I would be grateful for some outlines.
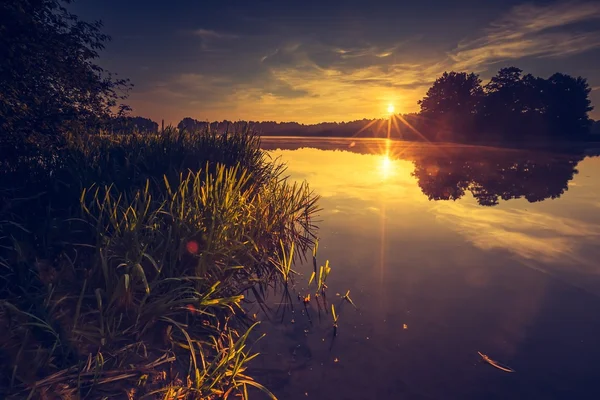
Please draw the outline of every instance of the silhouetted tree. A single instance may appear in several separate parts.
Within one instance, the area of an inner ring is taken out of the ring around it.
[[[588,113],[594,109],[588,96],[591,91],[586,79],[579,77],[575,78],[561,73],[556,73],[546,80],[546,85],[544,86],[545,110],[545,115],[555,137],[562,137],[566,138],[581,137],[586,133],[588,133],[592,122],[588,117]]]
[[[492,77],[489,83],[485,87],[485,91],[489,99],[491,97],[497,99],[496,104],[498,107],[512,112],[519,112],[524,108],[522,99],[523,91],[522,70],[515,67],[501,68],[496,76]]]
[[[95,127],[112,112],[118,101],[124,99],[130,85],[127,80],[117,79],[93,62],[110,38],[101,32],[101,22],[88,23],[80,20],[64,7],[72,0],[3,0],[0,4],[0,139],[16,139],[36,133],[53,136],[68,129],[87,128]]]
[[[137,116],[138,117],[123,116],[111,119],[106,129],[112,133],[118,134],[145,133],[154,133],[158,132],[158,124],[150,119]]]
[[[367,119],[345,122],[326,122],[308,125],[295,122],[283,122],[265,121],[261,122],[253,121],[227,121],[201,122],[187,116],[179,122],[177,127],[181,129],[193,130],[210,128],[211,130],[221,132],[243,129],[249,126],[264,136],[302,136],[325,137],[387,137],[389,119]],[[396,138],[410,137],[410,129],[397,117],[393,127],[392,136]],[[401,118],[413,122],[418,116],[414,115],[408,115]]]
[[[435,122],[431,128],[441,131],[450,131],[455,135],[447,139],[461,139],[468,138],[474,127],[475,117],[478,113],[483,94],[480,77],[473,73],[459,72],[445,72],[442,76],[436,80],[423,99],[418,102],[421,109],[421,115],[428,120]]]
[[[525,83],[522,77],[522,70],[515,67],[502,68],[490,81],[484,88],[485,92],[485,99],[483,102],[482,119],[486,132],[495,131],[500,134],[506,139],[517,140],[521,133],[520,128],[522,125],[523,113],[526,108],[524,96],[526,91],[525,87]],[[528,77],[527,81],[531,81]]]
[[[591,135],[593,140],[600,140],[600,121],[593,121],[590,130]]]
[[[177,128],[180,129],[184,129],[188,131],[195,131],[203,129],[206,129],[208,123],[199,121],[195,119],[189,117],[185,117],[178,123]]]
[[[479,127],[481,131],[485,133],[488,139],[492,138],[517,143],[542,137],[547,136],[548,132],[548,122],[545,117],[547,109],[548,95],[546,88],[546,80],[528,74],[523,76],[520,69],[515,67],[501,68],[484,88],[485,94]]]
[[[524,75],[521,69],[515,67],[501,68],[496,75],[480,90],[479,80],[476,75],[463,73],[444,73],[432,86],[423,100],[419,101],[421,108],[420,115],[430,121],[429,125],[423,126],[430,139],[440,139],[438,133],[444,129],[452,131],[447,138],[451,140],[486,141],[502,141],[506,143],[517,144],[524,142],[538,142],[547,140],[551,142],[588,139],[591,123],[587,115],[592,109],[589,98],[590,88],[585,79],[557,73],[546,79],[535,77],[530,74]]]

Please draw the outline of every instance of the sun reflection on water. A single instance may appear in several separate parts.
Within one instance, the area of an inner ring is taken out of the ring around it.
[[[380,171],[380,175],[382,179],[386,180],[393,176],[395,171],[394,163],[390,158],[388,155],[382,155],[379,167]]]
[[[389,139],[385,141],[384,149],[381,149],[381,158],[379,162],[379,169],[380,175],[383,180],[386,180],[395,175],[397,171],[398,166],[397,164],[390,155],[391,143]]]

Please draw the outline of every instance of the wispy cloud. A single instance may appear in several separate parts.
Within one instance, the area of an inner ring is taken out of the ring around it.
[[[588,240],[594,242],[600,235],[600,229],[596,226],[588,223],[530,211],[482,208],[477,206],[468,206],[458,203],[444,203],[435,207],[439,219],[453,227],[462,234],[477,247],[487,250],[494,249],[501,249],[509,251],[525,259],[532,260],[539,260],[545,262],[573,261],[589,267],[589,260],[581,260],[578,255],[578,247]]]
[[[600,30],[597,25],[595,29],[585,29],[579,25],[586,22],[600,20],[600,2],[567,2],[540,6],[533,4],[525,4],[514,7],[507,14],[491,24],[482,37],[474,40],[463,41],[449,55],[455,69],[479,71],[496,62],[532,56],[556,57],[581,53],[595,48],[600,47]]]
[[[195,30],[194,29],[193,34],[202,38],[203,39],[235,39],[240,37],[237,35],[222,32],[218,32],[214,30],[204,29],[200,28],[200,29]]]
[[[341,59],[349,59],[365,57],[376,57],[381,58],[388,57],[393,54],[396,49],[395,47],[384,49],[386,48],[379,48],[375,46],[370,46],[366,47],[342,48],[335,48],[331,50],[339,55]]]
[[[222,50],[222,42],[228,40],[232,40],[241,38],[237,35],[233,34],[224,32],[220,32],[213,30],[201,28],[190,32],[195,36],[199,37],[201,41],[201,50],[209,52],[220,51]],[[220,45],[219,47],[216,42]]]
[[[457,44],[440,39],[435,48],[429,47],[426,36],[413,33],[395,40],[387,33],[369,34],[369,29],[347,29],[343,24],[318,26],[308,34],[302,26],[262,24],[260,30],[250,31],[237,25],[229,30],[201,28],[183,32],[195,47],[182,55],[178,70],[169,70],[156,78],[167,86],[153,92],[159,98],[176,102],[179,108],[172,113],[176,120],[186,115],[212,118],[293,120],[307,123],[380,117],[384,115],[388,103],[394,103],[399,112],[418,112],[417,102],[436,78],[444,71],[459,70],[484,73],[493,63],[527,57],[554,57],[571,55],[600,47],[600,23],[600,2],[559,2],[548,5],[525,4],[510,9],[476,36]],[[593,95],[597,94],[597,81],[590,80],[595,86]]]

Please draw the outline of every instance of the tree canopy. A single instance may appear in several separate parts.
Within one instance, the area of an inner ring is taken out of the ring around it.
[[[433,85],[427,92],[424,98],[417,103],[421,106],[421,114],[430,117],[471,115],[477,113],[480,99],[483,93],[479,76],[473,73],[468,74],[465,72],[444,72],[444,74],[435,81]]]
[[[473,129],[475,117],[479,111],[483,92],[479,76],[473,73],[459,72],[445,72],[442,76],[436,80],[423,99],[418,102],[421,108],[421,115],[430,122],[428,130],[435,130],[441,135],[452,129],[454,134],[464,136]]]
[[[429,130],[445,130],[451,132],[450,139],[475,141],[493,138],[515,142],[541,138],[555,140],[578,140],[587,138],[592,122],[587,115],[593,108],[588,96],[591,90],[585,78],[556,73],[545,79],[528,74],[524,75],[521,69],[515,67],[501,68],[482,89],[478,75],[464,73],[446,72],[436,80],[423,99],[419,103],[421,107],[420,115],[429,121]]]
[[[110,115],[120,100],[125,98],[130,85],[128,80],[118,78],[95,63],[109,36],[101,32],[102,25],[100,21],[90,22],[81,21],[77,16],[68,11],[66,7],[72,0],[3,0],[0,5],[0,135],[4,137],[26,137],[32,134],[53,135],[64,131],[97,126],[104,118]]]

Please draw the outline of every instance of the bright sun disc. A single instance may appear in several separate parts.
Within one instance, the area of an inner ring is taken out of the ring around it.
[[[393,104],[389,104],[387,108],[388,113],[390,113],[390,114],[394,112],[395,108]]]

